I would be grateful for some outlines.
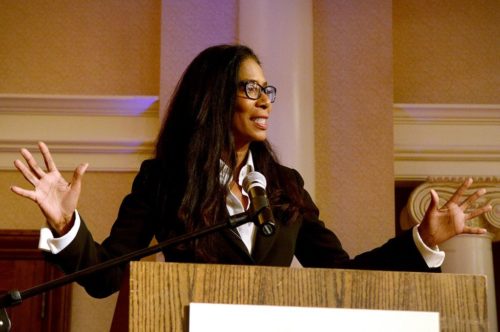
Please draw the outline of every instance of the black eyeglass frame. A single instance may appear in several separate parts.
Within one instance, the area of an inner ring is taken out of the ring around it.
[[[274,102],[276,98],[277,91],[276,87],[269,85],[264,87],[262,86],[257,82],[253,80],[245,80],[247,81],[242,81],[237,84],[245,89],[244,90],[246,97],[252,100],[258,100],[262,95],[262,93],[266,94],[269,98],[271,103],[275,103]],[[248,92],[248,88],[250,84],[251,84],[255,85],[259,87],[259,93],[257,97],[251,97]],[[268,92],[269,88],[272,91]],[[272,97],[270,96],[270,92],[272,95]]]

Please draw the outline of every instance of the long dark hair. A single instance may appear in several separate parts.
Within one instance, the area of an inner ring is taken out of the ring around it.
[[[231,127],[237,90],[239,69],[243,61],[250,58],[260,64],[259,59],[250,48],[242,45],[218,45],[203,50],[188,66],[178,84],[168,107],[166,119],[158,137],[156,149],[156,159],[160,160],[165,171],[162,180],[162,200],[163,218],[175,218],[182,227],[177,232],[187,232],[225,220],[227,213],[225,202],[226,186],[220,182],[220,160],[226,155],[225,161],[232,170],[236,165],[236,154]],[[259,171],[263,173],[268,180],[268,191],[280,188],[279,177],[275,174],[277,161],[268,142],[252,142],[250,148],[255,155],[254,160]],[[208,236],[193,245],[197,258],[203,261],[216,261],[217,255],[213,237]]]

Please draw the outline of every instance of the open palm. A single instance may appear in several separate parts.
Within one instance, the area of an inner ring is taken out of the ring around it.
[[[27,165],[17,159],[14,164],[24,177],[29,182],[34,186],[34,190],[29,190],[16,186],[12,186],[10,190],[19,195],[28,198],[36,202],[46,218],[49,225],[52,228],[60,235],[64,235],[71,226],[73,214],[77,206],[81,190],[81,180],[89,164],[84,164],[80,165],[75,169],[71,183],[69,183],[62,177],[55,164],[48,148],[43,142],[39,142],[39,147],[46,165],[46,171],[42,170],[30,152],[26,149],[22,149],[21,153],[26,161]]]
[[[461,202],[462,196],[472,183],[472,179],[469,178],[462,184],[444,206],[439,209],[439,195],[433,190],[431,190],[431,201],[418,230],[422,239],[428,246],[433,247],[442,243],[456,235],[465,233],[472,234],[477,234],[486,233],[485,229],[477,227],[471,227],[466,224],[466,221],[474,218],[486,212],[491,210],[491,205],[486,205],[468,212],[468,208],[480,197],[486,193],[485,189],[481,188]]]

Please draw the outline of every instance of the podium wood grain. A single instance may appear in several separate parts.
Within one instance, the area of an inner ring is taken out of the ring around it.
[[[132,262],[130,268],[129,331],[187,331],[189,302],[243,304],[260,304],[286,306],[380,309],[392,310],[435,311],[440,313],[441,331],[488,331],[486,295],[486,281],[485,276],[428,273],[393,272],[305,268],[290,268],[204,264],[191,264],[140,262]]]

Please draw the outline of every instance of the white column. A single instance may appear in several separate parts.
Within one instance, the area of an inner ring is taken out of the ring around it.
[[[446,255],[442,268],[443,272],[450,273],[477,274],[486,276],[487,288],[486,286],[487,296],[489,331],[498,331],[498,324],[496,312],[496,300],[494,266],[493,262],[492,239],[499,239],[500,225],[500,183],[496,179],[475,177],[473,185],[463,193],[463,197],[468,197],[480,188],[485,188],[488,192],[475,201],[471,208],[482,206],[489,204],[494,208],[490,211],[467,221],[467,225],[484,228],[489,232],[485,234],[460,234],[439,245],[440,250],[444,251]],[[408,229],[419,223],[423,219],[430,202],[429,189],[434,189],[440,197],[440,207],[449,200],[459,186],[466,179],[462,177],[451,177],[447,178],[436,178],[422,184],[413,190],[407,204],[407,216],[402,213],[401,228]]]
[[[270,120],[269,140],[274,147],[281,162],[286,165],[297,169],[304,178],[306,187],[313,197],[315,192],[315,179],[314,164],[315,160],[314,147],[313,59],[313,31],[312,0],[254,0],[250,1],[240,0],[239,7],[239,42],[252,48],[260,58],[268,83],[277,87],[277,99],[273,106],[273,111]]]
[[[490,331],[498,331],[496,311],[495,286],[495,280],[493,263],[492,241],[495,234],[488,233],[486,234],[464,234],[456,236],[440,245],[440,249],[446,253],[446,258],[442,266],[442,271],[446,273],[477,274],[486,276],[487,290],[487,298],[489,327]]]

